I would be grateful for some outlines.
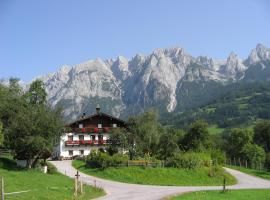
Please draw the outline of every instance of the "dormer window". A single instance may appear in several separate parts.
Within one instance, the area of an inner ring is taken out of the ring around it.
[[[102,124],[98,124],[98,128],[102,128]]]
[[[83,128],[83,124],[79,124],[79,128]]]

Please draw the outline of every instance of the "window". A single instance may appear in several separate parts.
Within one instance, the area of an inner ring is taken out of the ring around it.
[[[68,137],[68,141],[73,141],[73,135],[69,136]]]
[[[113,128],[116,128],[117,126],[117,124],[113,124]]]
[[[69,150],[69,156],[73,156],[73,150]]]
[[[98,124],[98,128],[102,128],[102,124]]]
[[[80,150],[80,155],[84,155],[84,150]]]
[[[79,124],[79,128],[83,128],[83,124]]]
[[[95,135],[91,135],[91,139],[94,140],[95,140]]]
[[[79,139],[80,141],[84,140],[84,135],[79,135]]]
[[[103,135],[98,135],[98,140],[103,140]]]

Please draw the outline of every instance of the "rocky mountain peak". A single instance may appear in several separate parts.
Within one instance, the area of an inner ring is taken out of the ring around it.
[[[225,84],[232,80],[237,81],[243,77],[248,70],[251,63],[258,62],[261,60],[270,60],[270,50],[259,43],[249,57],[244,63],[234,52],[230,53],[226,60],[218,60],[205,56],[200,56],[195,58],[186,52],[183,48],[177,47],[162,49],[156,49],[148,55],[137,54],[129,60],[123,56],[119,56],[115,59],[110,59],[106,60],[98,59],[88,61],[72,66],[63,66],[55,73],[43,77],[42,79],[45,83],[48,94],[48,100],[51,105],[64,104],[65,114],[69,119],[74,119],[84,111],[93,107],[98,103],[102,103],[108,112],[118,116],[124,112],[134,114],[150,107],[156,106],[169,112],[175,111],[181,103],[181,97],[179,100],[179,91],[184,91],[189,95],[188,85],[196,83],[198,84],[210,82],[212,83]]]
[[[256,48],[252,50],[248,58],[245,62],[247,65],[251,65],[263,60],[263,61],[270,60],[270,49],[261,44],[257,44]]]

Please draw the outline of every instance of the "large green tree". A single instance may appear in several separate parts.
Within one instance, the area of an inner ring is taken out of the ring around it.
[[[158,157],[163,160],[167,160],[166,159],[171,157],[180,150],[179,149],[177,142],[178,142],[178,136],[173,129],[169,129],[161,135],[158,147]]]
[[[263,164],[265,160],[265,152],[263,148],[262,147],[255,144],[253,144],[249,143],[245,145],[241,151],[242,156],[241,157],[247,161],[252,168],[254,168],[262,166],[261,164]]]
[[[230,129],[226,134],[225,138],[227,142],[226,143],[226,148],[227,152],[230,156],[237,157],[241,157],[241,152],[245,145],[249,144],[253,142],[253,131],[250,129],[236,128],[232,128],[234,129]]]
[[[134,142],[134,148],[137,154],[142,154],[153,155],[157,153],[159,141],[161,135],[164,130],[161,126],[158,121],[158,115],[156,111],[152,110],[146,112],[139,116],[129,118],[128,123],[128,129],[130,133],[130,137]]]
[[[128,144],[128,131],[127,133],[126,129],[120,128],[115,128],[117,129],[112,129],[109,140],[109,144],[107,148],[107,149],[111,156],[112,155],[121,151],[123,152],[124,150],[128,149],[129,145]]]
[[[270,152],[270,122],[269,120],[265,121],[258,122],[254,128],[254,142],[259,145],[263,146],[266,152]]]
[[[5,142],[6,146],[14,151],[16,159],[26,159],[29,168],[33,167],[36,161],[40,158],[44,158],[45,155],[49,156],[48,151],[51,151],[53,147],[59,139],[62,131],[63,124],[61,116],[61,111],[58,109],[53,109],[46,105],[46,93],[44,88],[44,84],[40,81],[35,81],[30,85],[30,89],[25,94],[21,95],[15,92],[17,86],[6,89],[0,87],[0,100],[4,102],[5,106],[0,107],[1,118],[4,124]]]
[[[207,122],[206,122],[202,120],[197,120],[190,125],[186,134],[182,142],[184,150],[188,150],[201,151],[206,149],[209,148],[210,143],[209,141],[209,137],[208,126]]]

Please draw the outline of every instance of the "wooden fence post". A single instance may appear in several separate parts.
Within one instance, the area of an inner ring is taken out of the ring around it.
[[[1,181],[1,199],[4,200],[4,179],[2,176]]]
[[[234,164],[236,167],[236,158],[234,156]]]
[[[83,189],[83,183],[84,182],[80,181],[80,193],[82,196],[84,192]]]
[[[74,191],[75,189],[74,194],[76,198],[77,196],[78,186],[77,188],[78,184],[77,178],[75,178],[74,181]]]

